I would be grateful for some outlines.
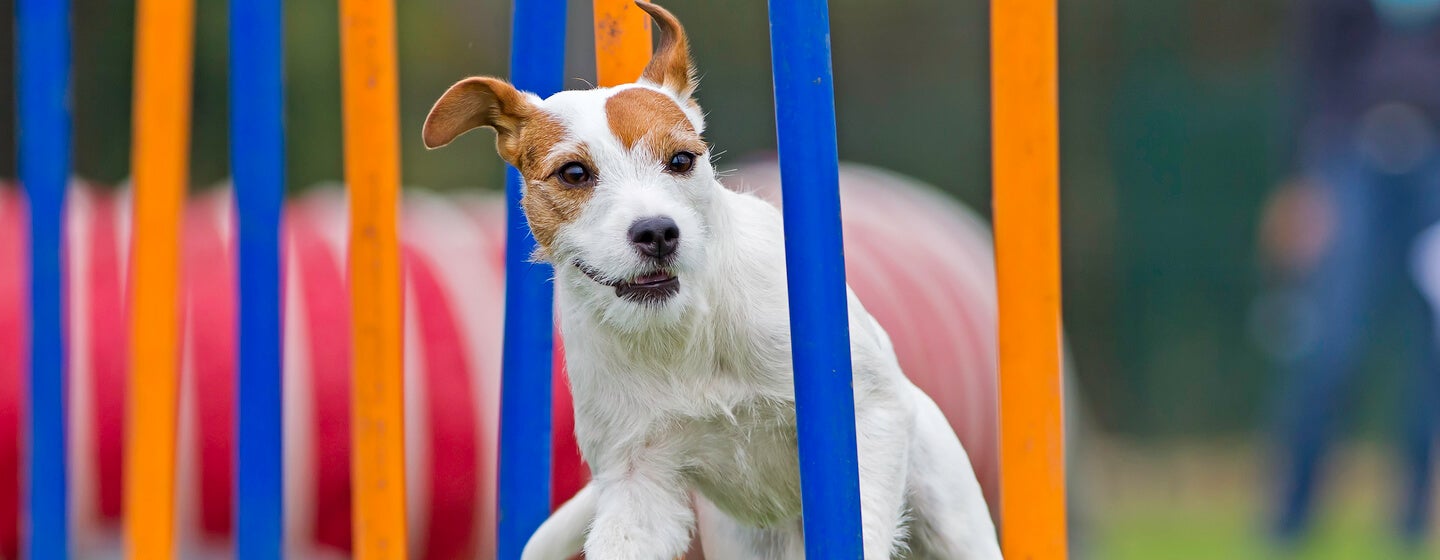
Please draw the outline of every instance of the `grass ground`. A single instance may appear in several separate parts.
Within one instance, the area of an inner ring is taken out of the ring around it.
[[[1217,511],[1207,512],[1165,510],[1157,508],[1151,511],[1137,510],[1105,520],[1097,530],[1090,557],[1099,560],[1252,560],[1286,559],[1301,560],[1377,560],[1395,559],[1415,560],[1440,558],[1440,551],[1432,546],[1422,550],[1406,550],[1392,537],[1387,528],[1368,520],[1335,517],[1322,522],[1311,539],[1300,548],[1290,553],[1275,548],[1257,531],[1252,518]]]
[[[1359,445],[1338,453],[1331,470],[1329,491],[1312,536],[1293,551],[1280,550],[1267,539],[1262,524],[1271,493],[1267,490],[1259,454],[1245,444],[1215,443],[1154,447],[1121,446],[1110,443],[1089,448],[1080,460],[1088,523],[1085,560],[1401,560],[1440,559],[1440,549],[1435,540],[1420,550],[1406,550],[1393,536],[1394,473],[1380,448]]]

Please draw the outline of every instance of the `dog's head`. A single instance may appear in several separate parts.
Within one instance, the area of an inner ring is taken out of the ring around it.
[[[685,279],[704,265],[709,203],[718,186],[703,137],[704,117],[691,95],[697,86],[684,31],[675,17],[655,4],[636,2],[656,20],[662,35],[657,49],[638,83],[609,88],[560,92],[544,100],[493,77],[472,77],[456,83],[435,103],[424,125],[423,136],[427,148],[440,147],[473,128],[490,127],[496,131],[498,154],[523,176],[522,205],[540,254],[573,280],[580,296],[597,304],[601,313],[612,316],[666,310],[677,314],[688,302]]]

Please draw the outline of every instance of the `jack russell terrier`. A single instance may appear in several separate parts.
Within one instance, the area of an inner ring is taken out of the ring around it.
[[[685,554],[695,533],[708,560],[804,558],[782,213],[757,197],[724,189],[711,165],[702,112],[693,97],[697,84],[683,28],[672,14],[653,4],[638,2],[662,31],[657,49],[637,84],[558,93],[544,100],[492,77],[471,77],[451,86],[435,104],[422,129],[425,146],[436,149],[475,127],[494,128],[499,155],[524,176],[522,206],[539,249],[535,257],[554,264],[557,300],[574,400],[577,441],[594,475],[591,482],[538,529],[522,554],[526,560],[564,559],[583,550],[590,560],[670,559]],[[887,334],[850,291],[848,301],[865,559],[1000,559],[995,529],[966,453],[938,406],[903,375]]]

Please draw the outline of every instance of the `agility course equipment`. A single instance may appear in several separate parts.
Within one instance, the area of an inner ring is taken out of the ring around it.
[[[404,558],[407,541],[403,425],[400,263],[396,224],[400,185],[398,94],[394,4],[388,0],[341,0],[340,5],[345,172],[350,198],[350,244],[349,273],[352,350],[352,489],[357,506],[353,512],[355,557],[369,559]]]
[[[1060,389],[1054,13],[1054,0],[997,3],[992,12],[995,107],[996,223],[999,270],[1004,471],[999,501],[1006,553],[1012,557],[1063,558],[1065,528]],[[352,552],[362,558],[399,558],[417,552],[411,524],[415,498],[407,494],[406,433],[414,423],[405,402],[403,245],[399,242],[399,142],[393,4],[384,0],[345,0],[341,2],[349,214],[350,339],[351,441]],[[787,206],[808,211],[786,215],[791,271],[791,292],[818,295],[814,306],[792,299],[797,341],[828,341],[828,346],[795,345],[809,555],[859,558],[857,492],[815,492],[815,488],[855,488],[853,422],[835,422],[851,415],[845,330],[842,279],[847,268],[858,287],[864,274],[843,257],[825,2],[771,4],[778,127]],[[127,547],[132,558],[175,557],[180,426],[182,352],[180,239],[188,128],[191,3],[142,0],[137,8],[133,255],[128,313],[130,339],[125,482],[125,516]],[[280,135],[279,2],[233,2],[234,39],[257,42],[255,52],[232,52],[233,85],[232,130],[238,194],[232,255],[239,259],[239,330],[239,334],[236,455],[238,548],[243,558],[277,558],[284,549],[286,497],[290,496],[289,417],[284,415],[281,343],[280,214],[283,142]],[[67,2],[24,0],[19,5],[21,172],[29,205],[29,397],[25,547],[32,558],[65,558],[72,552],[68,448],[66,425],[67,356],[60,242],[68,172],[68,63]],[[507,320],[498,481],[498,557],[512,559],[559,495],[551,448],[552,392],[563,405],[562,383],[547,387],[553,366],[549,295],[547,268],[526,264],[531,244],[514,200],[519,187],[511,170],[505,295],[507,316],[529,320]],[[512,77],[518,86],[543,94],[559,89],[563,56],[541,16],[564,2],[517,1]],[[648,21],[632,7],[596,0],[596,28],[617,12],[619,47],[597,46],[602,84],[638,73],[648,52]],[[806,160],[809,184],[783,169]],[[950,416],[962,438],[975,428]],[[806,456],[850,457],[850,461],[813,461]]]
[[[830,55],[828,9],[826,0],[799,0],[792,2],[769,2],[777,132],[784,200],[784,224],[801,486],[806,556],[813,558],[863,558],[863,551],[848,317],[838,183],[838,152]]]
[[[28,455],[28,518],[33,532],[46,538],[29,540],[28,554],[38,558],[63,558],[68,540],[64,388],[65,350],[61,288],[62,269],[61,250],[63,209],[70,168],[70,117],[66,103],[70,90],[69,2],[22,0],[16,3],[16,23],[18,39],[18,107],[19,171],[29,204],[28,290],[29,310],[29,441],[46,443],[32,446]]]
[[[230,1],[231,157],[235,204],[242,219],[237,220],[238,302],[237,407],[234,414],[237,446],[235,474],[237,536],[235,549],[237,558],[281,559],[284,511],[284,470],[282,442],[282,386],[281,219],[285,188],[281,0]]]
[[[502,385],[499,484],[498,558],[519,558],[527,539],[550,513],[550,441],[552,349],[554,345],[552,269],[547,265],[529,262],[537,247],[520,206],[522,179],[517,169],[507,167],[505,185],[507,209],[504,371]],[[565,12],[565,0],[533,0],[514,3],[511,54],[511,81],[517,88],[547,97],[563,88],[564,54],[564,33],[555,33],[547,26],[554,14]]]
[[[1067,552],[1063,392],[1060,309],[1059,150],[1057,13],[1055,0],[1010,0],[991,2],[992,167],[999,314],[1002,489],[1000,501],[1002,550],[1008,558],[1065,559]]]
[[[132,558],[172,558],[174,554],[176,404],[178,400],[179,312],[179,242],[181,210],[188,184],[191,76],[194,18],[194,3],[142,0],[137,3],[132,168],[135,183],[133,284],[129,308],[131,329],[129,403],[128,419],[133,436],[126,443],[126,527],[127,555]]]

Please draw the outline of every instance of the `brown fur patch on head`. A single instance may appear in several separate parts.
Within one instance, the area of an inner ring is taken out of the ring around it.
[[[557,149],[570,138],[570,132],[563,122],[551,114],[541,110],[535,110],[516,136],[514,155],[506,160],[517,168],[528,179],[539,179],[554,172],[552,158],[564,155],[557,153]]]
[[[605,108],[609,128],[626,149],[632,149],[638,144],[649,150],[652,157],[664,161],[676,151],[685,150],[698,155],[705,151],[705,145],[691,122],[675,101],[667,95],[645,88],[637,87],[623,90],[613,95],[606,101]]]
[[[593,187],[574,187],[563,184],[555,175],[560,168],[571,162],[578,162],[586,166],[593,174],[597,172],[589,155],[580,147],[569,148],[563,145],[570,138],[568,128],[558,119],[542,111],[537,111],[522,130],[519,138],[517,158],[514,164],[520,172],[525,183],[521,202],[530,230],[540,246],[539,257],[546,258],[562,227],[576,220],[594,191]]]
[[[547,257],[562,227],[574,221],[579,215],[594,192],[594,188],[577,188],[564,186],[554,177],[543,180],[531,180],[527,178],[521,204],[526,216],[528,225],[540,248],[540,257]]]

